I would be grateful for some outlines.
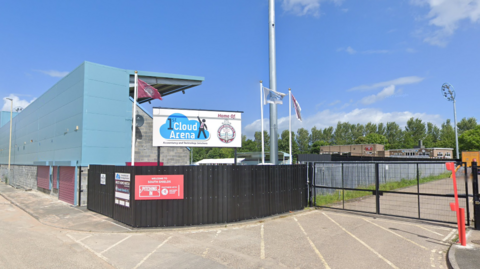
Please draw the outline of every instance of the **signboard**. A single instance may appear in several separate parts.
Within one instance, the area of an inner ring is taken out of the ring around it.
[[[153,108],[153,146],[186,147],[241,147],[242,138],[241,119],[242,112],[220,111],[194,110],[159,108]]]
[[[365,151],[372,151],[373,150],[373,146],[366,146],[365,149]]]
[[[115,173],[115,204],[122,205],[120,206],[130,207],[130,174],[126,173]]]
[[[100,174],[100,184],[102,185],[106,185],[106,174]]]
[[[184,175],[135,175],[135,200],[165,200],[180,199],[184,199]]]

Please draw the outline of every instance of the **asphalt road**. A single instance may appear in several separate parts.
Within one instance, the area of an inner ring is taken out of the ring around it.
[[[262,221],[254,221],[238,225],[222,225],[206,228],[131,231],[127,229],[123,232],[85,232],[65,230],[44,225],[0,196],[0,268],[181,268],[447,268],[445,254],[455,233],[455,227],[415,221],[354,214],[339,211],[311,210],[298,214],[292,214]]]

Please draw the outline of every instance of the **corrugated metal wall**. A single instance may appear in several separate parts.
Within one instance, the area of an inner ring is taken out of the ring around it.
[[[197,225],[219,223],[225,223],[263,217],[303,209],[306,205],[306,165],[283,166],[183,166],[137,167],[90,166],[88,182],[88,209],[113,218],[119,221],[135,227],[163,227]],[[134,201],[135,175],[184,175],[184,200],[168,200]],[[131,173],[131,193],[130,208],[114,204],[114,172]],[[106,185],[100,185],[100,177],[101,173],[106,174]]]

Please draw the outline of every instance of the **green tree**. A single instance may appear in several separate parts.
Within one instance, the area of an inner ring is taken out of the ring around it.
[[[232,148],[221,148],[219,151],[219,158],[234,158],[234,149]]]
[[[193,152],[193,162],[197,162],[206,158],[206,152],[205,148],[192,148]]]
[[[403,138],[403,133],[401,129],[397,123],[393,122],[387,122],[386,127],[386,136],[388,143],[385,147],[385,149],[400,149],[402,144]]]
[[[336,128],[334,132],[334,144],[337,145],[345,145],[352,144],[352,139],[351,134],[350,125],[348,122],[342,123],[343,122],[338,122]]]
[[[469,118],[464,118],[459,122],[457,123],[458,131],[458,135],[464,134],[463,133],[463,132],[474,129],[477,125],[477,122],[475,118],[473,117]]]
[[[311,147],[310,152],[312,154],[319,154],[320,152],[320,147],[322,146],[326,146],[329,144],[325,141],[317,141],[313,143]]]
[[[423,143],[427,148],[431,148],[435,147],[439,139],[440,131],[440,129],[432,123],[428,121],[427,126],[427,134],[423,142]]]
[[[364,136],[365,132],[365,126],[361,124],[352,124],[350,125],[351,141],[357,145],[356,140],[357,139]]]
[[[316,141],[320,141],[323,140],[323,136],[322,129],[317,129],[315,125],[311,130],[310,137],[310,144],[312,144],[316,142]]]
[[[404,143],[403,147],[406,148],[412,148],[417,145],[418,145],[419,140],[424,140],[426,136],[426,128],[425,123],[423,123],[421,119],[417,118],[415,120],[412,116],[407,122],[407,126],[406,124],[405,129]]]
[[[212,148],[208,153],[206,157],[209,159],[216,159],[221,158],[220,155],[220,149],[218,148]]]
[[[289,153],[289,132],[288,130],[284,130],[281,134],[281,137],[278,141],[278,145],[279,151]],[[299,150],[298,149],[298,145],[296,140],[296,136],[294,132],[292,130],[291,134],[292,140],[292,155],[294,155],[298,154]]]
[[[246,135],[242,135],[242,147],[237,151],[242,152],[254,152],[258,151],[256,147],[257,147],[256,143],[250,139],[249,138],[248,140]]]
[[[385,136],[375,133],[369,133],[365,138],[368,144],[377,144],[386,145],[388,142],[387,138]]]
[[[298,145],[300,154],[304,154],[309,153],[309,134],[308,130],[304,129],[305,128],[301,128],[297,130],[297,134],[296,138]]]
[[[323,134],[323,140],[329,144],[327,145],[331,145],[334,142],[333,137],[334,136],[333,134],[334,132],[333,127],[329,126],[331,127],[325,128],[324,127]]]
[[[477,125],[476,127],[470,130],[466,131],[463,132],[459,137],[459,146],[462,151],[480,151],[480,125]]]
[[[365,136],[361,136],[357,138],[354,143],[357,144],[368,144],[367,138]]]
[[[447,119],[442,125],[440,130],[439,141],[438,141],[436,146],[438,147],[447,148],[455,148],[455,133],[452,125],[450,119]]]
[[[377,134],[384,136],[386,135],[386,128],[384,124],[383,123],[379,123],[377,129]]]
[[[267,131],[264,130],[264,148],[265,152],[268,152],[270,149],[270,136]],[[255,132],[254,136],[256,145],[257,145],[257,151],[261,151],[261,132]]]
[[[365,136],[371,133],[377,133],[377,125],[373,123],[369,122],[365,125]]]

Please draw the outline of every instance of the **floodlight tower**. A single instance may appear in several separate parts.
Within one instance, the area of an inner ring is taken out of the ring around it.
[[[271,90],[277,91],[276,86],[276,56],[275,33],[275,0],[269,0],[269,48],[270,70],[270,86],[269,84]],[[277,104],[270,104],[270,154],[270,162],[273,164],[277,164],[278,160],[278,139],[277,134],[278,130],[277,121]]]
[[[456,98],[455,100],[456,95],[455,91],[452,85],[448,83],[444,83],[441,88],[443,96],[449,101],[453,101],[454,115],[454,126],[455,130],[456,148],[456,159],[459,159],[459,155],[458,136],[457,128],[456,109]]]

